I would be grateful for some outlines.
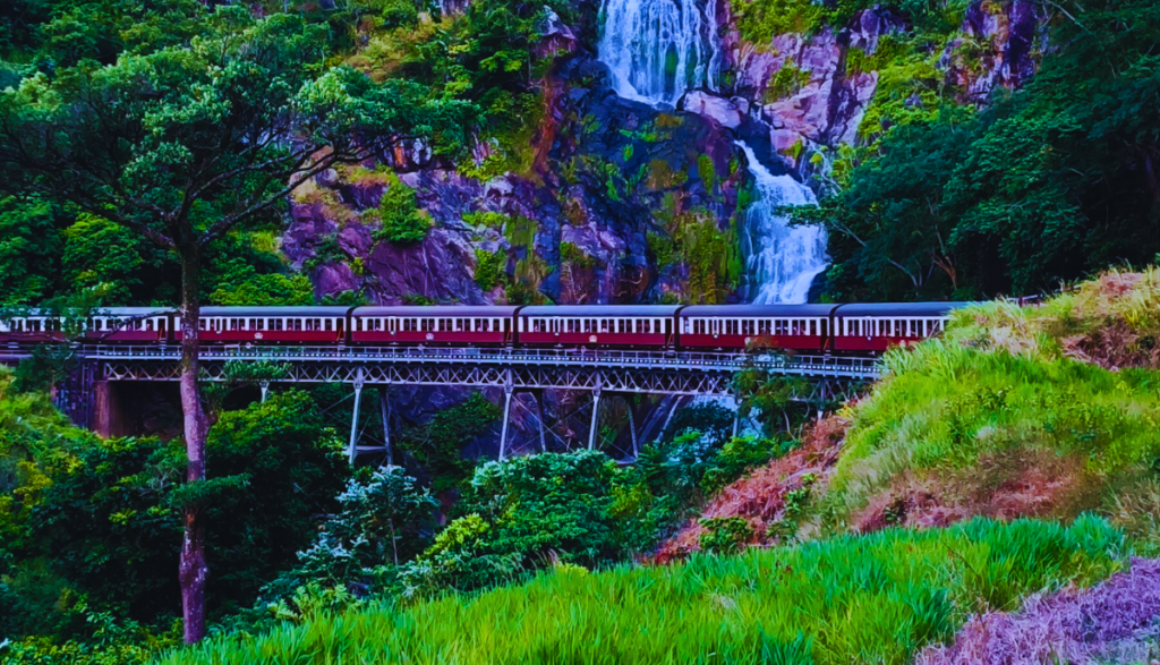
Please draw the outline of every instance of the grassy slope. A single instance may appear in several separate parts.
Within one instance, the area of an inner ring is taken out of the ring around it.
[[[1025,593],[1059,585],[1065,580],[1093,581],[1116,569],[1120,534],[1098,519],[1084,519],[1069,528],[1042,522],[974,521],[946,530],[891,530],[867,536],[850,536],[725,558],[699,557],[672,567],[620,568],[596,574],[560,571],[521,586],[502,588],[474,597],[450,597],[403,608],[385,605],[337,616],[319,614],[300,626],[286,626],[264,636],[216,640],[162,660],[169,665],[196,663],[352,663],[377,662],[453,663],[793,663],[904,662],[924,644],[949,638],[972,610],[1014,608]]]
[[[976,515],[997,517],[1040,516],[1067,520],[1086,510],[1103,512],[1146,544],[1160,537],[1155,518],[1160,512],[1157,460],[1160,456],[1160,379],[1155,344],[1160,338],[1160,272],[1150,270],[1141,274],[1109,273],[1037,308],[1020,308],[1008,303],[987,303],[958,313],[946,336],[887,356],[888,376],[852,412],[853,424],[827,496],[815,513],[821,532],[851,528],[865,532],[890,524],[937,526]]]

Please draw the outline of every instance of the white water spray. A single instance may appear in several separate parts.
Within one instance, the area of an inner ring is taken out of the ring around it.
[[[688,89],[704,86],[715,90],[715,74],[720,65],[719,41],[717,35],[715,0],[602,0],[603,32],[598,45],[599,59],[610,67],[616,92],[619,96],[656,106],[662,103],[674,105]]]
[[[784,206],[816,205],[816,198],[812,190],[787,175],[775,176],[759,162],[751,148],[738,140],[737,144],[746,156],[749,171],[755,178],[758,197],[746,211],[742,237],[747,255],[747,275],[750,284],[749,293],[754,304],[797,304],[807,302],[809,289],[814,277],[825,269],[827,263],[825,230],[818,226],[789,226],[789,216],[775,213],[776,208]]]

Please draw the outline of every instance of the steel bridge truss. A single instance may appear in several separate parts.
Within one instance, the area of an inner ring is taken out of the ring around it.
[[[683,396],[733,396],[735,374],[748,369],[804,379],[794,400],[821,405],[829,401],[845,399],[878,374],[878,364],[874,358],[722,353],[682,353],[602,350],[357,347],[203,347],[200,360],[203,380],[218,382],[229,381],[238,364],[265,363],[274,366],[276,378],[259,382],[264,400],[271,383],[346,383],[354,387],[354,413],[349,450],[352,462],[359,453],[390,451],[386,401],[380,389],[385,447],[372,449],[358,446],[359,431],[355,428],[365,386],[455,386],[503,389],[505,397],[500,449],[501,460],[506,454],[512,395],[523,391],[541,395],[543,390],[588,391],[593,397],[588,447],[594,446],[601,393]],[[75,422],[88,422],[92,409],[92,381],[177,381],[179,373],[179,348],[159,346],[88,346],[75,349],[80,371],[68,382],[64,405]]]

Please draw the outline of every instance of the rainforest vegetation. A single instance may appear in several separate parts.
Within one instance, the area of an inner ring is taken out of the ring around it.
[[[344,434],[355,414],[344,386],[255,388],[284,370],[274,365],[228,367],[225,384],[197,387],[197,363],[186,363],[185,401],[153,414],[148,435],[101,437],[72,423],[52,404],[71,365],[67,344],[0,371],[0,664],[435,662],[967,663],[990,626],[1042,621],[1049,610],[1130,586],[1136,612],[1072,613],[1104,628],[1075,662],[1115,662],[1111,652],[1156,655],[1153,618],[1160,615],[1160,574],[1151,560],[1160,545],[1159,273],[1160,223],[1160,5],[1149,0],[1025,3],[1036,16],[1024,54],[1035,71],[1018,81],[965,23],[970,12],[1007,21],[1015,2],[735,0],[721,3],[720,37],[735,33],[741,52],[773,56],[779,35],[808,40],[851,31],[870,10],[892,26],[869,45],[838,44],[841,81],[872,75],[876,85],[848,141],[802,141],[769,156],[817,189],[819,205],[792,209],[796,221],[826,226],[830,264],[810,296],[824,301],[984,299],[1003,294],[1055,293],[1039,307],[992,301],[959,310],[945,336],[887,354],[884,377],[852,404],[797,402],[795,382],[744,371],[735,380],[746,427],[733,437],[731,412],[714,403],[683,407],[627,466],[614,460],[615,423],[604,422],[597,450],[544,452],[495,461],[480,453],[499,427],[494,397],[479,392],[405,422],[395,433],[393,464],[349,465]],[[757,195],[727,131],[687,110],[600,105],[612,95],[594,58],[602,7],[594,2],[335,0],[236,3],[183,0],[10,0],[0,5],[0,306],[73,312],[101,306],[618,302],[736,303],[746,270],[745,211]],[[817,83],[806,62],[784,61],[763,85],[761,102],[781,103]],[[201,615],[183,618],[184,558],[207,564]],[[1008,80],[975,97],[968,88],[985,76]],[[719,92],[746,94],[726,66]],[[1043,641],[1044,661],[1065,647]]]

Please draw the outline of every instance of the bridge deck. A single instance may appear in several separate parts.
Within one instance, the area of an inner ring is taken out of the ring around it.
[[[778,374],[868,380],[878,376],[878,363],[876,358],[810,355],[789,356],[774,353],[746,354],[718,352],[680,352],[617,350],[459,348],[385,347],[283,346],[207,346],[201,348],[200,358],[206,363],[246,362],[272,362],[292,365],[317,364],[339,364],[353,367],[379,365],[439,365],[597,369],[651,370],[671,372],[735,372],[746,369],[758,369]],[[112,363],[171,363],[180,360],[180,348],[173,345],[148,346],[107,345],[103,346],[77,346],[77,359]],[[30,354],[30,348],[0,349],[0,359],[17,360]],[[166,380],[163,376],[150,373],[139,380]]]

